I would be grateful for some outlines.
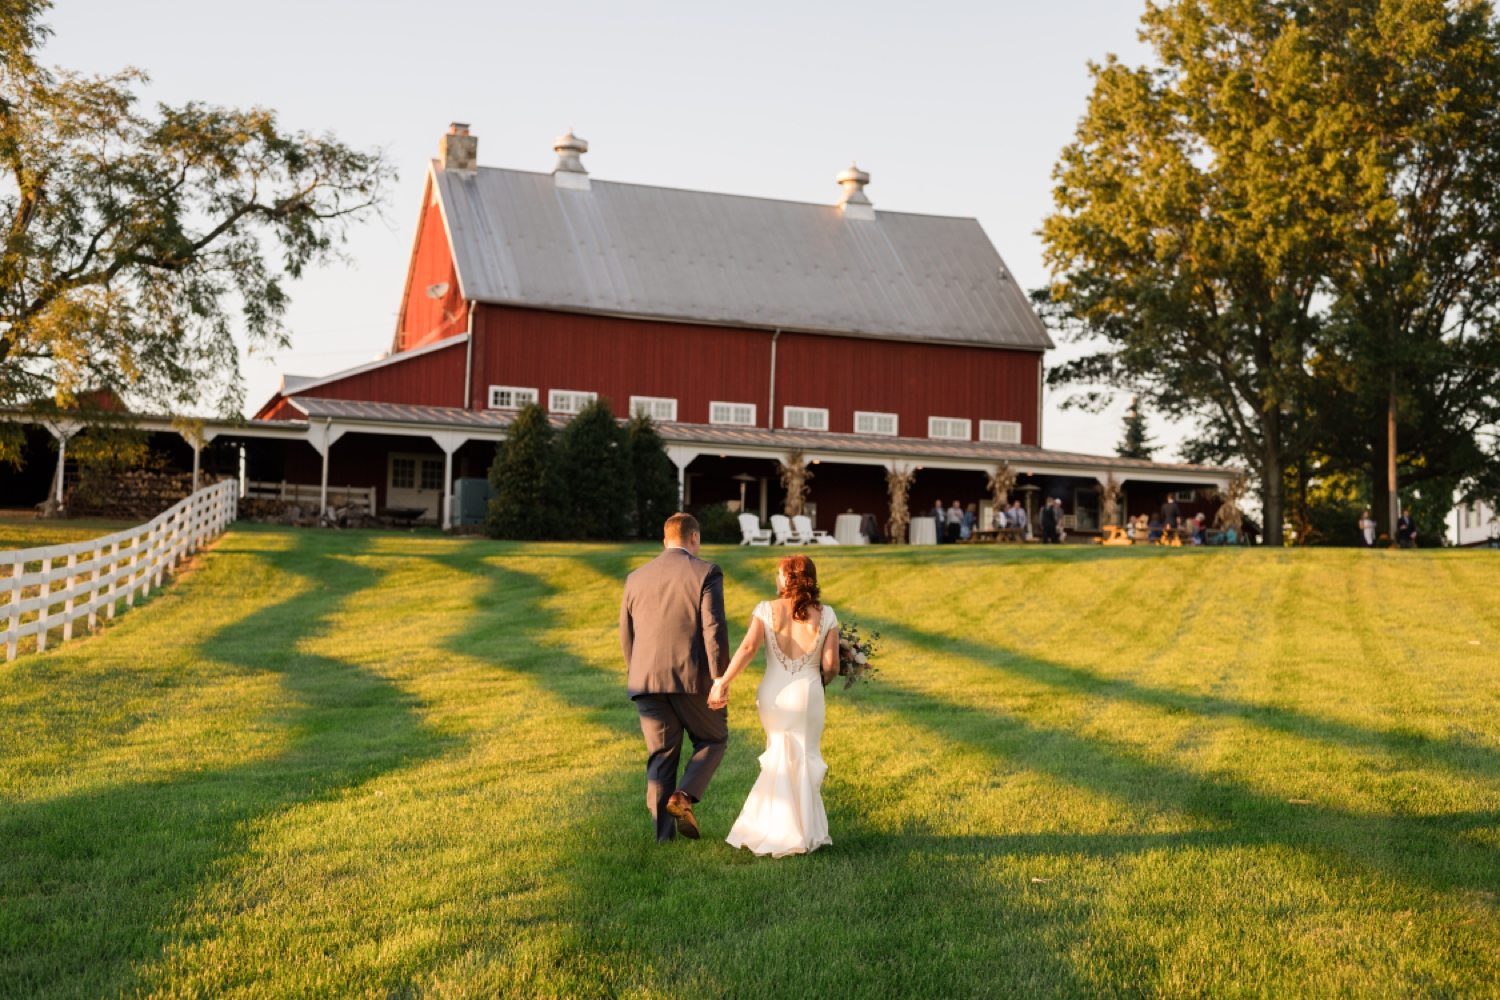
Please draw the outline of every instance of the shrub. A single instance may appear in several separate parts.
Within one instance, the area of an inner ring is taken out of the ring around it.
[[[568,496],[566,529],[569,536],[580,539],[618,540],[627,537],[635,512],[635,484],[629,435],[616,419],[607,400],[595,400],[586,405],[559,435],[559,466]]]
[[[742,537],[737,514],[731,511],[723,504],[714,504],[701,507],[694,515],[699,522],[702,542],[706,544],[731,544],[740,542]]]
[[[533,402],[523,407],[510,427],[504,445],[499,448],[488,478],[494,493],[486,523],[486,533],[493,538],[520,540],[538,540],[562,537],[564,508],[566,504],[565,482],[559,474],[553,430],[546,413]]]
[[[635,487],[634,519],[639,539],[662,540],[665,520],[679,510],[679,486],[676,466],[667,455],[665,444],[647,415],[638,415],[630,420],[627,429],[630,445]]]

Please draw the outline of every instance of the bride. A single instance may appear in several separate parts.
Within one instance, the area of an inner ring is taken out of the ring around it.
[[[825,715],[824,688],[839,672],[839,624],[832,609],[821,604],[815,565],[806,555],[796,554],[782,559],[777,576],[778,600],[760,603],[755,609],[745,637],[724,675],[714,683],[709,705],[717,709],[727,704],[730,685],[765,643],[767,666],[755,700],[767,740],[767,749],[760,759],[761,773],[726,841],[734,847],[746,847],[757,854],[778,857],[809,852],[832,843],[819,789],[827,768],[818,749]]]

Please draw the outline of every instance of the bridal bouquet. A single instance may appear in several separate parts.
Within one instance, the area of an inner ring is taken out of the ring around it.
[[[878,652],[880,632],[871,632],[868,637],[861,635],[857,622],[840,623],[839,638],[839,675],[846,678],[845,689],[851,687],[861,678],[868,680],[872,674],[878,672],[871,662]]]

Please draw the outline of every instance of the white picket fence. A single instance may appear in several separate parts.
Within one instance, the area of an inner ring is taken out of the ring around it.
[[[0,615],[8,615],[8,626],[3,634],[8,662],[17,658],[21,638],[36,636],[36,651],[45,651],[50,631],[61,626],[63,642],[73,638],[74,622],[86,617],[88,630],[96,629],[101,611],[107,620],[115,617],[120,600],[132,608],[138,592],[144,598],[154,586],[160,589],[164,573],[175,573],[177,561],[222,533],[237,516],[238,482],[229,479],[198,491],[144,525],[88,541],[0,553],[0,569],[9,568],[9,577],[0,576],[0,597],[9,591],[8,603],[0,607]]]

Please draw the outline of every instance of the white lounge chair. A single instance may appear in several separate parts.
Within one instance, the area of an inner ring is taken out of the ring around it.
[[[800,545],[804,543],[793,527],[790,519],[783,515],[777,514],[770,517],[771,527],[774,537],[774,544],[781,545]]]
[[[769,546],[774,538],[771,530],[761,528],[759,519],[755,514],[739,514],[738,522],[742,532],[742,540],[741,545],[760,546]]]
[[[829,536],[826,532],[814,529],[810,518],[804,515],[798,515],[792,518],[795,533],[803,544],[815,544],[834,545],[839,544],[836,538]]]

